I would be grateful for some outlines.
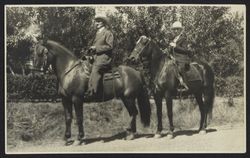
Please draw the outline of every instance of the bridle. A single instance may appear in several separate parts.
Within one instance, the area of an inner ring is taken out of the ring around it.
[[[46,65],[47,65],[48,61],[48,55],[51,54],[49,55],[54,56],[54,53],[47,48],[48,47],[43,46],[45,50],[42,50],[45,51],[46,50],[45,54],[44,51],[43,53],[43,57],[45,58],[43,62],[43,66]],[[81,60],[77,60],[74,65],[67,69],[66,69],[64,73],[62,73],[61,77],[64,77],[75,68],[79,65],[83,63]],[[89,68],[85,65],[87,64],[83,64],[83,68],[86,75],[88,76],[89,74]]]
[[[42,49],[42,53],[40,54],[42,54],[42,58],[44,58],[42,65],[40,69],[41,72],[43,70],[41,69],[45,69],[44,68],[47,64],[48,57],[48,53],[51,53],[52,55],[54,54],[49,51],[48,50],[44,45],[43,47],[45,48]],[[38,47],[37,49],[38,44],[37,46],[36,44],[35,49],[36,54],[37,54],[37,51]],[[39,58],[40,55],[37,55]],[[38,68],[35,69],[38,70]],[[35,66],[37,66],[36,64]]]
[[[144,49],[148,46],[151,41],[151,39],[147,38],[149,40],[147,42],[142,49],[139,49],[141,50],[137,53],[135,54],[139,54],[138,55],[140,59],[141,57],[140,58],[142,51],[144,51]],[[136,52],[139,50],[137,49],[133,50]]]

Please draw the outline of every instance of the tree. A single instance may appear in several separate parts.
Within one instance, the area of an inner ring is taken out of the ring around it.
[[[7,63],[9,68],[17,73],[25,74],[25,64],[30,58],[32,45],[37,37],[45,37],[52,40],[59,42],[71,50],[77,55],[79,55],[81,49],[88,46],[88,43],[93,35],[93,26],[92,20],[95,13],[94,9],[90,7],[7,7]]]
[[[7,53],[8,51],[7,58],[7,64],[10,69],[17,73],[22,73],[23,75],[25,71],[24,68],[25,63],[28,58],[30,53],[29,48],[31,44],[29,36],[26,36],[26,29],[32,24],[33,20],[33,16],[35,12],[34,8],[29,7],[25,8],[17,7],[9,7],[6,9],[7,15],[7,20],[6,18],[7,24],[6,22],[7,28]]]
[[[38,19],[39,23],[41,23],[42,33],[43,36],[49,39],[59,42],[71,50],[78,56],[81,55],[79,54],[81,49],[88,46],[90,40],[93,36],[94,31],[93,26],[93,18],[95,14],[95,10],[93,8],[89,7],[40,7],[42,8],[38,8],[38,14],[39,12]]]

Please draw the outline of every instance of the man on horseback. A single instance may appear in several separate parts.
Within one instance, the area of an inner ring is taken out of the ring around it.
[[[187,40],[186,36],[184,34],[184,29],[182,25],[179,21],[177,21],[173,23],[171,28],[173,35],[172,41],[170,42],[169,46],[170,46],[168,50],[169,50],[169,54],[172,59],[174,60],[177,65],[177,68],[178,72],[176,72],[177,77],[181,85],[182,86],[184,87],[183,91],[187,91],[189,89],[187,85],[184,81],[183,79],[183,75],[189,68],[189,64],[191,61],[192,52],[190,49],[190,44]]]
[[[96,18],[95,16],[95,22],[97,30],[95,37],[92,44],[89,49],[92,53],[93,56],[94,54],[94,61],[89,81],[89,89],[87,93],[87,95],[92,96],[96,95],[98,88],[99,83],[101,78],[102,78],[104,73],[111,68],[112,54],[113,44],[114,38],[112,32],[108,29],[110,28],[110,24],[108,18],[106,17],[101,16],[97,16]]]

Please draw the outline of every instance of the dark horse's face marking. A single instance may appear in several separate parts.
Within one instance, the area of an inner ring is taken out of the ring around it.
[[[48,56],[49,52],[47,48],[41,44],[43,43],[41,42],[37,43],[34,47],[33,54],[33,60],[35,68],[37,68],[37,69],[45,71],[48,67]]]
[[[150,43],[151,40],[145,36],[141,36],[137,42],[136,41],[136,45],[131,54],[129,58],[129,60],[133,61],[137,61],[143,57],[147,57],[151,54],[148,54],[152,51],[148,51],[144,50],[149,48],[148,47]]]

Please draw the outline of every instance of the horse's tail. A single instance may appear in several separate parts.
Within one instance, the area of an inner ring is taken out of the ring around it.
[[[143,84],[141,89],[140,90],[138,93],[137,100],[140,113],[141,121],[143,123],[144,127],[146,127],[150,125],[151,111],[150,101],[149,98],[147,90],[145,86],[144,87],[143,85],[145,85],[145,82],[143,76],[142,78]]]
[[[207,113],[209,117],[209,119],[212,119],[212,113],[214,100],[215,96],[214,87],[214,73],[212,69],[208,64],[204,63],[203,64],[203,65],[205,69],[205,76],[204,76],[206,81],[205,81],[206,83],[204,89],[204,103],[207,107]]]

